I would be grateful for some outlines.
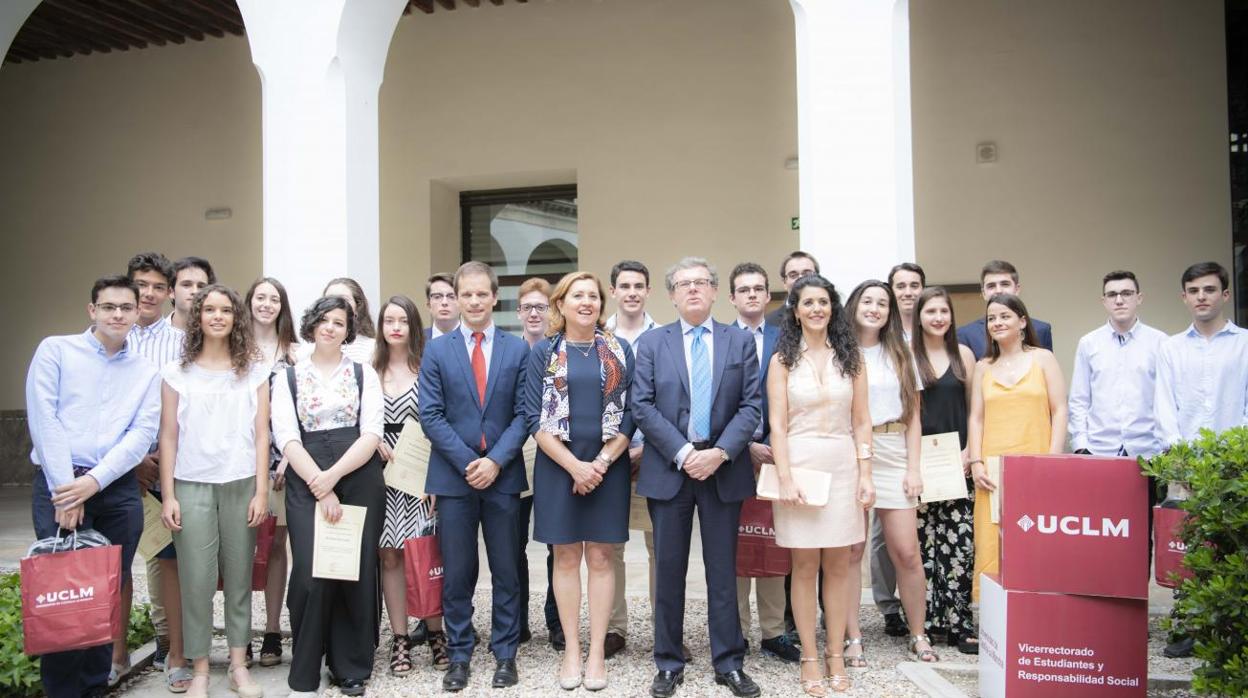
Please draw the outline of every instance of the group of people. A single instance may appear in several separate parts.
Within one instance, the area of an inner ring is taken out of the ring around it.
[[[987,508],[994,482],[984,463],[991,456],[1065,451],[1112,456],[1150,456],[1204,428],[1219,430],[1248,423],[1248,335],[1222,314],[1230,296],[1227,271],[1215,263],[1193,264],[1180,279],[1192,326],[1171,338],[1139,321],[1142,293],[1131,271],[1110,272],[1101,285],[1108,323],[1081,338],[1069,389],[1052,351],[1052,329],[1026,311],[1016,268],[993,260],[980,273],[985,315],[958,328],[949,291],[927,286],[923,268],[908,262],[851,290],[845,302],[811,255],[798,251],[780,262],[786,301],[771,313],[768,271],[752,261],[736,265],[727,279],[734,322],[713,320],[721,277],[708,260],[687,256],[668,269],[662,281],[679,319],[659,326],[646,311],[651,271],[637,260],[618,263],[605,283],[589,271],[570,272],[556,283],[530,278],[518,290],[519,337],[495,326],[499,282],[492,267],[477,261],[429,278],[424,289],[429,328],[412,298],[392,295],[374,316],[360,285],[348,278],[333,279],[298,320],[278,279],[258,278],[242,296],[218,282],[207,260],[142,253],[131,259],[126,275],[100,278],[92,288],[87,331],[43,340],[30,366],[26,394],[34,463],[33,520],[39,538],[82,526],[96,529],[122,548],[124,619],[133,589],[128,573],[143,527],[142,497],[156,497],[173,542],[147,562],[149,587],[169,691],[207,695],[216,580],[222,581],[230,689],[252,698],[263,694],[251,674],[251,592],[257,529],[282,497],[285,515],[269,554],[262,666],[281,663],[280,608],[287,604],[292,641],[288,682],[292,695],[316,694],[323,664],[343,694],[362,695],[372,670],[384,604],[390,624],[389,672],[400,677],[415,670],[414,649],[424,643],[447,692],[466,689],[478,633],[471,620],[482,536],[493,583],[488,646],[495,659],[492,687],[518,684],[517,647],[530,639],[527,537],[548,545],[544,622],[552,645],[563,653],[557,683],[563,689],[607,687],[607,661],[628,643],[623,556],[634,498],[645,499],[655,673],[649,691],[658,698],[676,694],[691,656],[683,640],[686,578],[696,511],[706,578],[710,649],[715,681],[741,697],[761,694],[743,668],[754,591],[763,653],[797,665],[801,689],[814,697],[851,688],[850,672],[870,666],[859,622],[858,564],[869,546],[874,597],[889,635],[905,636],[917,661],[937,662],[939,641],[968,654],[978,652],[973,606],[979,574],[998,569],[997,531]],[[791,577],[736,578],[739,513],[764,467],[775,469],[779,499],[773,503],[776,544],[792,551]],[[43,686],[50,697],[98,695],[127,667],[125,643],[43,656]],[[436,530],[444,564],[442,615],[408,625],[403,541]],[[316,519],[338,522],[347,505],[365,510],[358,581],[313,577]],[[960,439],[970,498],[919,504],[921,436],[954,432]],[[416,421],[431,446],[424,497],[387,487],[382,473],[407,425]],[[583,590],[588,607],[588,646],[582,652],[580,620]],[[826,643],[821,655],[815,631],[821,606]]]

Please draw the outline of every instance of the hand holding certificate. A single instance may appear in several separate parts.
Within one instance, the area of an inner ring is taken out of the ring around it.
[[[393,450],[393,459],[384,469],[385,485],[417,497],[424,496],[424,487],[431,451],[431,446],[418,422],[408,419],[405,424],[399,440]]]
[[[920,500],[923,503],[967,498],[968,494],[962,462],[959,434],[954,432],[922,436],[920,466],[923,488]]]
[[[312,577],[317,578],[358,581],[360,572],[362,536],[367,514],[367,507],[351,505],[341,505],[342,517],[337,523],[329,523],[325,518],[320,506],[316,507],[314,523],[314,542],[312,566]]]

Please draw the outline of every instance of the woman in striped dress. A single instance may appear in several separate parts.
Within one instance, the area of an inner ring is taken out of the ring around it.
[[[380,377],[384,393],[385,415],[384,438],[378,449],[383,459],[388,462],[393,459],[393,452],[407,421],[418,421],[417,385],[418,373],[425,338],[418,310],[411,298],[396,294],[382,306],[378,321],[382,336],[375,346],[373,365]],[[437,523],[432,500],[427,497],[417,497],[387,486],[384,524],[379,543],[382,563],[382,589],[393,635],[389,663],[390,673],[397,676],[408,675],[413,669],[411,651],[414,641],[408,630],[403,545],[408,538],[432,533]],[[421,620],[427,629],[427,638],[434,668],[445,669],[448,664],[445,635],[442,631],[440,616]]]

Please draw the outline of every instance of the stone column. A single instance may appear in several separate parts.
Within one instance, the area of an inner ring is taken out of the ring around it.
[[[844,298],[855,284],[867,278],[884,278],[892,264],[915,259],[910,110],[908,0],[789,0],[795,15],[798,101],[801,248],[817,257],[824,275],[834,282]]]
[[[358,280],[374,305],[380,302],[378,148],[378,95],[390,42],[406,0],[238,0],[253,58],[262,81],[263,199],[263,270],[286,284],[296,315],[319,294],[330,277],[350,276]]]

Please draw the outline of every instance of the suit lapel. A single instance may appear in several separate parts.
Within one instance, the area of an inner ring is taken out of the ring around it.
[[[668,346],[667,353],[680,377],[687,396],[691,396],[690,378],[686,362],[682,331],[682,326],[678,320],[677,322],[667,327],[667,335],[666,339]]]
[[[712,397],[716,395],[722,381],[722,377],[726,364],[730,341],[729,326],[716,322],[712,323],[714,340],[713,349],[713,366]],[[755,341],[751,337],[750,342]]]
[[[504,350],[500,341],[503,332],[495,326],[494,335],[491,340],[493,344],[487,377],[486,397],[482,409],[488,406],[493,395],[498,382],[497,378],[503,361],[502,355]]]
[[[764,336],[762,360],[760,364],[760,380],[765,380],[771,357],[775,350],[778,340],[779,330],[770,324],[764,325]]]
[[[471,403],[479,412],[484,410],[477,399],[476,382],[469,359],[464,338],[457,328],[450,339],[453,361],[459,365],[462,371],[472,399]]]

